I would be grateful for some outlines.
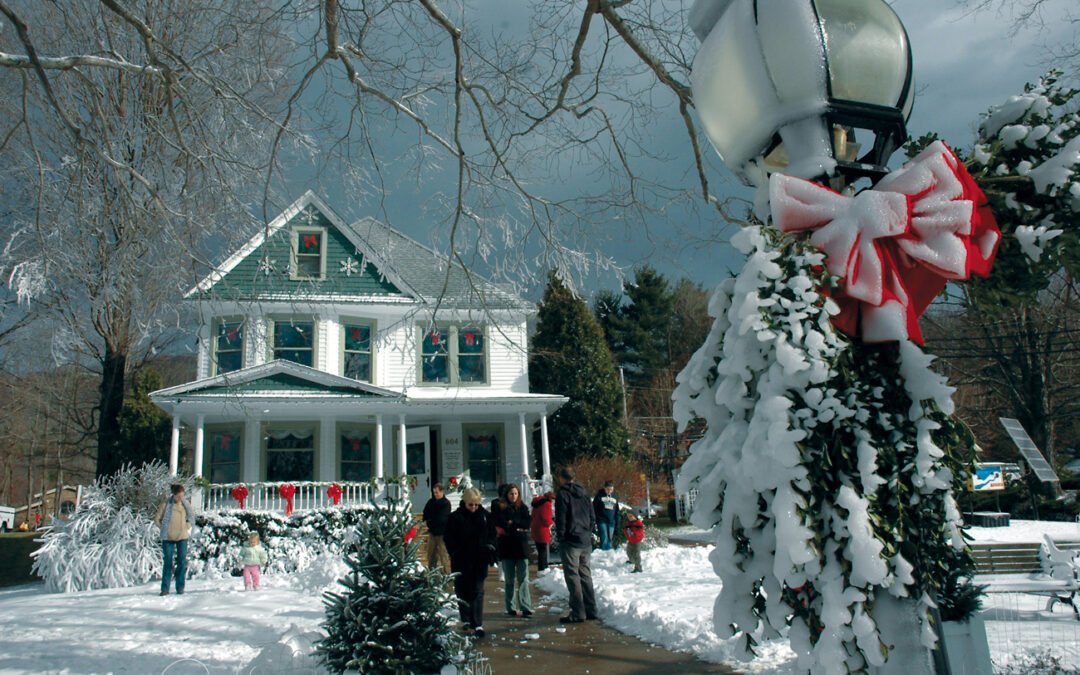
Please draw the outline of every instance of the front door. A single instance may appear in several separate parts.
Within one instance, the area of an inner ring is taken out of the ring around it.
[[[430,474],[428,461],[430,444],[429,426],[407,428],[405,453],[406,459],[406,474],[415,479],[415,486],[412,496],[413,509],[420,512],[430,497]]]

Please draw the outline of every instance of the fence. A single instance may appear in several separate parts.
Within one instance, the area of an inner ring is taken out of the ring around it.
[[[1050,611],[1046,597],[1026,593],[1006,592],[988,592],[983,599],[983,614],[991,657],[998,672],[1008,669],[1012,672],[1051,672],[1034,667],[1040,659],[1048,665],[1048,659],[1058,659],[1065,672],[1073,672],[1080,667],[1080,622],[1069,605],[1058,604]]]
[[[335,505],[327,490],[334,482],[292,482],[296,490],[293,499],[293,510],[298,511],[326,508]],[[248,492],[245,501],[245,508],[255,510],[286,511],[286,500],[279,494],[279,487],[284,483],[243,483]],[[239,508],[239,502],[231,495],[237,484],[211,484],[202,491],[202,508],[213,509]],[[356,506],[372,504],[376,496],[370,483],[352,483],[345,482],[336,484],[341,488],[340,506]]]

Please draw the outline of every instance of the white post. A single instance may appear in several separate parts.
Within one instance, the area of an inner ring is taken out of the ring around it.
[[[541,434],[542,456],[542,467],[544,479],[550,477],[551,472],[548,433],[545,414],[541,416]]]
[[[396,475],[403,476],[406,472],[406,436],[405,415],[401,414],[399,418],[396,469]]]
[[[373,459],[374,467],[374,476],[379,479],[384,478],[384,451],[383,434],[384,432],[382,415],[376,415],[374,455]]]
[[[522,479],[521,497],[527,503],[531,502],[532,496],[531,483],[528,479],[530,478],[527,437],[527,430],[524,412],[519,412],[520,450],[520,456]]]
[[[178,474],[179,452],[180,430],[181,423],[179,417],[174,415],[172,421],[172,426],[170,446],[169,464],[170,474],[174,476]]]
[[[339,442],[336,436],[336,418],[321,418],[320,423],[319,456],[316,472],[317,480],[325,482],[337,481],[337,450]]]
[[[194,476],[199,477],[203,476],[204,438],[204,422],[205,418],[202,414],[197,417],[196,434],[194,448],[194,458],[192,471]]]

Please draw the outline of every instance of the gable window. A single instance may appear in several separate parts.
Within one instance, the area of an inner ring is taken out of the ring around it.
[[[487,384],[487,362],[486,337],[482,327],[469,325],[463,326],[441,326],[424,329],[421,342],[420,367],[420,379],[422,383],[470,384]]]
[[[240,370],[243,366],[243,348],[244,326],[242,321],[219,320],[216,324],[212,358],[214,365],[214,374],[220,374]]]
[[[498,426],[494,425],[480,425],[464,427],[463,432],[465,439],[466,460],[472,482],[482,489],[489,489],[498,485],[501,480],[499,468],[500,450],[500,430]]]
[[[295,426],[275,425],[266,429],[265,441],[266,457],[266,480],[271,482],[278,481],[312,481],[316,443],[315,427],[309,426]]]
[[[295,227],[292,231],[290,242],[291,256],[290,274],[294,280],[313,279],[323,279],[325,275],[325,256],[326,232],[323,228],[313,227]]]
[[[374,474],[372,464],[372,432],[368,429],[345,429],[340,432],[339,437],[340,458],[339,477],[342,481],[361,482],[371,479]]]
[[[343,334],[342,374],[346,377],[366,382],[373,382],[373,363],[372,326],[367,323],[346,321],[342,322]]]
[[[234,483],[240,481],[240,466],[241,428],[231,429],[208,430],[209,452],[210,465],[209,470],[209,478],[211,483]]]
[[[315,321],[309,320],[280,319],[273,322],[272,342],[273,358],[290,361],[310,367],[314,367]]]

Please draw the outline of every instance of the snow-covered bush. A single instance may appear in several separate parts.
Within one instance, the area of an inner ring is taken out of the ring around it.
[[[449,624],[455,602],[447,591],[450,578],[437,567],[426,568],[418,561],[419,539],[406,536],[415,525],[407,499],[375,510],[358,524],[356,549],[346,557],[350,571],[340,582],[343,593],[325,592],[326,621],[322,624],[328,635],[316,648],[329,670],[340,672],[351,669],[368,674],[385,674],[439,672],[445,666],[466,661],[470,647],[467,640]]]
[[[152,523],[158,508],[170,493],[169,484],[180,482],[190,492],[192,481],[172,476],[167,466],[158,461],[137,467],[128,466],[113,475],[102,478],[86,490],[79,508],[68,521],[54,520],[40,539],[42,545],[34,554],[33,572],[43,578],[47,589],[54,592],[68,592],[100,588],[124,587],[144,583],[160,574],[162,562],[158,528]]]
[[[714,607],[715,630],[722,637],[743,636],[748,658],[758,640],[787,632],[801,670],[817,673],[859,672],[882,663],[897,632],[874,608],[896,598],[910,598],[924,645],[933,640],[927,612],[945,572],[946,551],[961,547],[960,516],[950,492],[967,476],[972,440],[964,428],[951,420],[951,389],[928,367],[931,359],[908,341],[870,345],[849,341],[829,323],[838,306],[825,295],[837,287],[837,280],[827,274],[824,255],[797,238],[785,238],[771,228],[750,227],[731,240],[748,257],[743,271],[713,292],[708,311],[715,321],[708,338],[678,377],[674,415],[682,428],[695,417],[707,421],[707,433],[694,444],[679,477],[679,491],[698,489],[693,524],[717,530],[717,545],[710,558],[724,585]]]

